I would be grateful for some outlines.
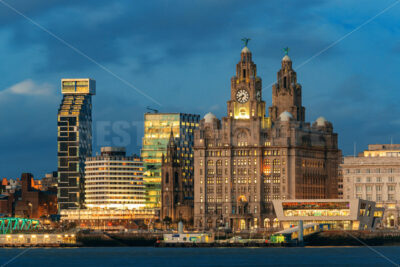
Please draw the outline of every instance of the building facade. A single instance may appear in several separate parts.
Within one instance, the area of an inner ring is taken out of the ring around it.
[[[142,161],[137,156],[126,156],[125,148],[121,147],[102,147],[100,156],[86,158],[85,175],[85,206],[89,209],[136,209],[143,208],[145,203],[145,188],[143,180],[144,167]]]
[[[356,157],[352,156],[344,157],[341,167],[343,175],[343,199],[358,198],[376,202],[378,207],[384,207],[385,211],[383,221],[383,226],[389,228],[398,228],[400,224],[400,144],[376,144],[368,146],[368,150],[365,150]]]
[[[189,225],[193,225],[194,191],[194,183],[192,179],[187,179],[187,177],[183,176],[184,166],[184,162],[177,148],[178,147],[172,133],[167,147],[167,151],[166,155],[162,157],[162,205],[160,218],[163,220],[169,217],[174,222],[182,221]]]
[[[45,191],[35,189],[33,175],[29,173],[23,173],[21,176],[20,187],[3,195],[0,195],[0,214],[6,217],[36,218],[46,217],[57,214],[57,191],[55,187]]]
[[[269,108],[269,117],[266,117],[266,104],[262,99],[262,83],[248,47],[244,47],[239,62],[236,66],[236,75],[232,77],[230,98],[227,102],[227,116],[220,120],[210,113],[201,120],[199,129],[195,131],[194,155],[195,159],[195,184],[194,223],[198,229],[209,229],[223,226],[235,229],[261,228],[266,218],[272,220],[276,218],[271,201],[281,199],[320,199],[337,198],[337,181],[339,153],[337,142],[337,134],[333,132],[332,124],[321,116],[312,124],[305,122],[305,109],[302,105],[302,87],[297,81],[297,74],[292,68],[292,62],[288,55],[283,57],[277,76],[277,81],[272,88],[272,104]]]
[[[61,90],[63,95],[63,99],[58,112],[58,201],[59,209],[75,209],[82,206],[84,202],[84,165],[86,158],[92,156],[92,100],[91,96],[95,94],[96,88],[95,80],[90,79],[61,79]]]
[[[277,216],[276,221],[280,221],[283,229],[289,229],[303,221],[304,225],[309,224],[328,224],[330,229],[351,230],[373,230],[380,226],[384,212],[384,208],[377,207],[375,202],[358,199],[349,199],[345,200],[339,199],[309,199],[305,200],[273,200],[274,208]],[[264,224],[272,223],[267,220]]]
[[[162,161],[162,155],[167,153],[167,145],[169,141],[171,129],[176,140],[177,149],[182,159],[182,175],[189,181],[193,182],[193,151],[194,135],[193,131],[198,127],[200,116],[195,114],[173,113],[145,113],[144,118],[145,127],[141,154],[145,167],[146,202],[146,206],[149,208],[161,209],[161,181],[162,173],[161,169]]]

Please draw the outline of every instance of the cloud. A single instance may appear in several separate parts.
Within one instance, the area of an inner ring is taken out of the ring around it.
[[[38,84],[33,81],[34,80],[28,79],[15,84],[8,88],[2,91],[0,91],[0,96],[12,95],[33,96],[49,96],[53,94],[54,90],[53,86],[47,83]]]

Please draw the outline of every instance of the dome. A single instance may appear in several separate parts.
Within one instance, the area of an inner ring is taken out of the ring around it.
[[[279,116],[281,122],[282,121],[286,122],[291,120],[292,118],[293,120],[293,115],[287,111],[282,112]]]
[[[210,112],[208,113],[204,116],[204,118],[206,123],[212,123],[215,118],[216,120],[216,116],[212,113]]]
[[[317,118],[316,120],[317,126],[325,126],[325,125],[327,121],[324,117],[320,116],[322,117]]]
[[[290,57],[287,55],[285,55],[282,59],[282,61],[291,61]]]
[[[242,50],[241,53],[250,53],[250,51],[246,45]]]

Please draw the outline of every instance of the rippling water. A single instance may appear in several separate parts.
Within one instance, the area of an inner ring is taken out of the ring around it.
[[[5,266],[50,266],[54,267],[67,266],[161,266],[165,267],[180,266],[256,266],[275,265],[286,266],[290,265],[301,266],[377,266],[393,266],[400,263],[400,247],[375,247],[371,248],[363,247],[293,248],[164,248],[142,247],[113,247],[109,248],[53,248],[11,249],[5,248],[0,250],[0,267],[14,257],[21,255]]]

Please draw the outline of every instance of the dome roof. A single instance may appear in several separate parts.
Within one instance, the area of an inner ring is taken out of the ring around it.
[[[216,116],[212,113],[210,112],[208,113],[204,116],[204,118],[206,123],[212,123],[215,118],[216,120]]]
[[[287,111],[282,112],[279,116],[281,122],[282,121],[286,122],[291,120],[292,118],[293,120],[293,115],[289,112]]]
[[[316,119],[317,126],[325,126],[325,123],[328,121],[323,117],[322,116]]]
[[[282,59],[282,61],[291,61],[290,57],[287,55],[285,55]]]
[[[242,50],[241,53],[250,53],[250,51],[246,45]]]

